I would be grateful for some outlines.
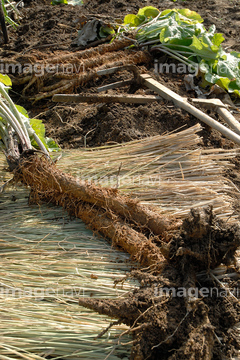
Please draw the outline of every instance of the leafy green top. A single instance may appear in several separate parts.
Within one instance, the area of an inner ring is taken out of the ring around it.
[[[215,32],[215,25],[212,25],[207,32],[203,24],[203,20],[199,14],[188,9],[168,9],[161,12],[150,5],[139,10],[137,15],[131,14],[125,16],[124,23],[118,31],[118,35],[123,31],[134,30],[136,39],[139,44],[147,44],[152,46],[152,48],[157,48],[184,63],[193,66],[198,73],[202,75],[204,85],[211,84],[217,84],[229,92],[240,96],[240,54],[234,51],[227,53],[222,46],[224,39],[223,35]]]
[[[9,146],[9,140],[13,132],[17,135],[23,148],[28,149],[32,147],[39,148],[47,154],[47,152],[58,151],[59,149],[58,145],[54,141],[54,140],[45,136],[45,129],[44,125],[41,120],[37,119],[30,119],[26,110],[22,107],[18,105],[15,105],[8,94],[8,89],[12,86],[11,79],[6,75],[0,74],[0,148],[5,149]]]
[[[78,5],[82,5],[83,3],[83,1],[81,0],[52,0],[51,4],[54,5],[65,4],[74,5],[72,6]]]

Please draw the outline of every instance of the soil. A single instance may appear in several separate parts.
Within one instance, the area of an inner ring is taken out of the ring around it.
[[[146,105],[107,104],[107,105],[66,104],[62,105],[53,103],[50,99],[45,99],[32,106],[32,102],[23,96],[21,87],[15,86],[13,95],[16,101],[25,106],[30,112],[31,118],[37,115],[44,121],[48,136],[53,137],[62,148],[77,148],[84,145],[84,137],[88,134],[86,140],[87,146],[96,146],[111,142],[125,142],[131,140],[175,130],[184,125],[190,126],[198,122],[195,118],[184,111],[166,103]],[[126,14],[134,13],[151,2],[141,1],[98,1],[85,1],[83,6],[51,6],[47,0],[44,6],[40,0],[24,1],[25,6],[21,13],[22,18],[16,32],[10,28],[10,43],[2,46],[0,53],[2,58],[10,58],[17,55],[17,60],[24,56],[28,58],[31,54],[37,55],[39,59],[57,54],[60,58],[64,53],[77,51],[73,43],[77,36],[80,24],[95,17],[103,19],[107,24],[118,18],[123,19]],[[222,32],[225,38],[224,46],[230,50],[240,51],[238,28],[240,24],[240,17],[239,0],[228,2],[220,0],[206,1],[179,1],[175,3],[169,0],[161,2],[152,1],[151,5],[163,10],[167,8],[189,8],[198,12],[203,17],[206,28],[215,23],[218,32]],[[96,88],[103,85],[120,80],[126,80],[130,76],[128,72],[113,76],[104,76],[89,82],[75,91],[82,93],[96,93]],[[224,138],[216,132],[203,124],[203,137],[205,146],[224,147],[233,147],[232,143]],[[160,80],[170,88],[185,96],[194,95],[186,92],[182,74],[160,74]],[[126,87],[108,93],[121,93],[152,94],[149,90],[140,88]],[[140,70],[144,72],[148,71],[153,75],[153,62]],[[235,116],[240,119],[240,114]],[[215,117],[214,113],[210,114]]]
[[[240,344],[234,327],[240,320],[239,302],[228,294],[224,296],[175,297],[171,295],[163,297],[158,295],[158,289],[165,286],[176,288],[216,288],[224,290],[208,273],[210,269],[222,263],[229,265],[232,272],[237,270],[233,255],[238,245],[239,231],[216,221],[208,208],[204,213],[191,213],[178,234],[169,244],[167,262],[161,274],[137,271],[131,274],[141,280],[141,287],[125,299],[113,301],[98,301],[91,299],[81,300],[82,304],[105,314],[116,317],[131,326],[133,336],[132,359],[136,360],[153,359],[218,359],[236,357],[240,348]],[[61,57],[65,54],[75,53],[79,50],[74,43],[81,25],[90,19],[97,18],[109,24],[118,18],[123,19],[126,14],[135,13],[144,6],[151,5],[161,10],[169,8],[189,8],[198,12],[203,18],[207,28],[215,23],[217,32],[222,32],[225,38],[224,46],[229,50],[240,51],[240,0],[182,1],[129,1],[122,0],[84,1],[82,6],[50,5],[50,1],[25,0],[21,15],[20,25],[17,30],[9,29],[10,42],[6,45],[2,44],[0,50],[1,58],[32,61],[34,57],[40,60],[55,56]],[[51,77],[35,81],[35,87],[25,88],[16,81],[11,94],[16,102],[27,108],[31,117],[37,117],[43,120],[46,128],[46,135],[54,138],[62,148],[92,147],[110,143],[119,143],[176,130],[181,127],[194,125],[198,120],[184,111],[165,101],[144,105],[118,104],[101,104],[97,105],[53,103],[50,96],[37,102],[30,100],[37,88],[42,86],[41,81],[45,81],[44,87],[56,84]],[[118,74],[92,78],[86,82],[71,88],[68,92],[87,93],[96,93],[98,87],[117,81],[129,79],[130,73],[125,71]],[[236,146],[216,131],[202,124],[202,146],[231,148]],[[156,76],[161,82],[181,95],[194,97],[195,93],[186,91],[182,75],[165,73]],[[109,90],[107,94],[154,94],[145,88],[134,84],[120,89]],[[226,175],[238,186],[240,185],[239,168],[239,158],[234,158],[234,169]],[[148,72],[155,78],[153,59],[150,63],[139,64],[139,71]],[[230,289],[239,289],[239,279],[229,284]],[[209,112],[212,117],[219,118],[215,112]],[[199,271],[204,272],[203,278],[198,278]],[[240,115],[235,113],[236,118],[240,120]],[[17,78],[14,73],[13,80]]]
[[[134,270],[131,275],[140,280],[141,287],[130,294],[127,298],[114,300],[79,299],[79,304],[109,316],[116,317],[131,327],[130,331],[133,335],[133,343],[131,359],[143,360],[148,359],[156,360],[161,359],[221,359],[224,353],[227,359],[237,356],[240,344],[233,327],[240,318],[240,306],[237,298],[227,296],[226,289],[222,286],[216,288],[217,282],[209,276],[207,270],[223,263],[232,265],[234,261],[234,253],[240,242],[238,227],[229,226],[216,220],[210,208],[202,211],[193,210],[185,220],[180,233],[174,237],[168,245],[169,253],[166,257],[168,261],[162,264],[162,270],[160,275],[156,275]],[[234,292],[239,289],[234,280],[228,287]],[[201,278],[196,274],[202,273]]]

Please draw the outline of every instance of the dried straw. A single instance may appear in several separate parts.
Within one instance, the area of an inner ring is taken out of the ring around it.
[[[125,144],[88,149],[73,150],[64,153],[58,167],[63,170],[75,176],[104,186],[117,188],[124,193],[130,194],[134,198],[138,198],[142,204],[155,205],[164,214],[179,217],[184,217],[192,207],[198,207],[213,205],[215,213],[221,218],[226,220],[231,216],[231,221],[235,221],[232,209],[232,194],[237,191],[233,184],[223,176],[224,171],[232,166],[229,160],[239,153],[239,149],[228,150],[218,149],[203,150],[198,146],[200,139],[197,134],[202,128],[198,125],[179,132],[162,136],[156,136],[130,142]]]
[[[41,360],[50,354],[53,359],[104,359],[107,353],[116,341],[115,336],[126,326],[112,327],[106,336],[100,339],[94,339],[107,324],[107,318],[78,307],[77,298],[83,295],[101,298],[123,296],[133,287],[133,283],[127,282],[122,286],[113,287],[114,279],[119,279],[129,268],[127,254],[116,252],[103,240],[93,237],[92,233],[77,219],[70,221],[62,209],[54,207],[29,207],[27,203],[27,191],[1,193],[1,207],[0,216],[1,232],[0,249],[1,263],[0,268],[1,284],[0,359],[28,359]],[[228,161],[240,151],[218,149],[202,150],[198,146],[200,140],[197,132],[201,129],[200,124],[180,132],[162,136],[157,136],[121,145],[65,152],[58,166],[63,170],[105,186],[117,187],[122,191],[140,199],[142,203],[155,205],[164,214],[169,214],[181,217],[188,213],[190,208],[212,204],[217,215],[232,222],[236,221],[232,209],[232,194],[237,190],[223,175],[224,170],[232,165]],[[108,359],[129,358],[129,348],[121,346]],[[18,294],[17,289],[29,289],[29,293]],[[7,179],[8,175],[0,173],[1,179]],[[42,288],[53,290],[43,294]],[[221,276],[221,269],[214,276]]]
[[[50,354],[53,359],[104,359],[114,346],[121,331],[128,328],[124,325],[112,327],[103,338],[95,339],[102,330],[107,327],[110,320],[104,316],[99,315],[78,306],[78,297],[85,296],[112,298],[123,296],[134,287],[135,283],[128,281],[114,287],[114,281],[123,277],[130,268],[128,255],[115,251],[102,239],[96,238],[91,231],[86,229],[84,224],[78,219],[71,220],[61,208],[42,206],[29,206],[27,201],[28,191],[19,189],[17,191],[9,190],[1,195],[0,223],[1,227],[0,254],[1,258],[0,273],[1,282],[0,286],[1,312],[0,330],[1,334],[0,347],[0,359],[32,359],[41,360]],[[129,346],[120,346],[108,359],[129,358]],[[127,336],[126,342],[130,341]]]

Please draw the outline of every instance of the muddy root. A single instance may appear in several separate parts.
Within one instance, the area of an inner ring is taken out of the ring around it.
[[[26,63],[31,63],[33,70],[23,74],[14,75],[9,74],[12,79],[13,86],[25,86],[22,90],[22,94],[34,102],[47,98],[59,93],[65,93],[74,92],[78,87],[83,85],[98,78],[97,71],[112,67],[136,64],[149,64],[152,60],[151,55],[147,52],[139,50],[140,51],[124,49],[133,43],[131,40],[115,40],[113,43],[100,45],[95,48],[69,53],[50,56],[36,51],[32,54],[17,56],[10,58],[2,59],[2,63],[11,64],[23,69]]]
[[[123,196],[115,189],[102,188],[89,183],[86,181],[78,181],[74,178],[61,172],[55,165],[51,163],[43,157],[34,156],[30,158],[22,158],[18,166],[15,171],[15,181],[24,183],[32,189],[32,197],[37,202],[40,200],[48,201],[67,208],[66,201],[71,199],[73,203],[81,201],[92,204],[98,208],[105,210],[119,216],[128,221],[130,221],[138,227],[143,233],[147,230],[156,235],[162,235],[164,237],[169,229],[174,230],[174,220],[170,220],[166,217],[162,216],[155,210],[141,204],[127,196]],[[16,162],[12,165],[16,166]],[[177,222],[177,227],[180,225]]]
[[[192,209],[189,215],[184,219],[180,233],[175,237],[173,239],[169,245],[169,258],[172,261],[177,263],[184,267],[187,263],[195,264],[197,271],[213,269],[221,264],[232,265],[235,261],[235,253],[240,244],[240,230],[238,225],[229,225],[225,222],[222,222],[213,215],[212,207],[201,209]]]

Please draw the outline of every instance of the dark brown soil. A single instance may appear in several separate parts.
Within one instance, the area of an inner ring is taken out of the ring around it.
[[[234,264],[234,253],[240,242],[239,229],[217,221],[210,208],[202,211],[195,210],[186,218],[178,235],[174,236],[168,245],[169,255],[165,258],[169,261],[158,276],[140,272],[132,272],[132,276],[137,277],[141,283],[141,287],[130,294],[127,298],[114,300],[101,300],[81,298],[78,303],[102,314],[117,318],[131,327],[130,331],[133,336],[133,343],[131,359],[143,360],[150,359],[156,360],[160,359],[223,359],[223,354],[228,358],[237,356],[240,344],[233,327],[240,318],[240,308],[238,298],[229,295],[226,289],[209,276],[209,270],[222,263]],[[239,290],[238,286],[233,282],[227,286],[236,294]]]
[[[33,107],[32,103],[23,98],[15,99],[29,110],[32,117],[37,115],[44,120],[47,130],[47,135],[52,137],[64,148],[76,148],[84,145],[84,136],[90,131],[87,137],[87,146],[94,146],[101,145],[107,142],[123,142],[151,135],[160,134],[177,129],[185,125],[189,126],[195,124],[197,120],[171,104],[164,103],[148,105],[121,105],[117,104],[111,105],[57,105],[49,100],[44,100]],[[53,55],[55,53],[59,55],[67,51],[72,51],[76,49],[72,44],[77,35],[80,24],[95,16],[109,23],[117,18],[123,19],[126,14],[137,12],[139,8],[146,6],[150,2],[140,1],[90,1],[84,1],[84,6],[54,6],[48,5],[50,1],[45,1],[44,5],[39,0],[25,1],[25,7],[22,12],[21,24],[16,31],[10,30],[10,44],[1,47],[1,57],[10,57],[19,53],[19,59],[24,55],[37,53],[39,58],[45,54]],[[206,27],[215,24],[218,31],[223,33],[226,39],[225,47],[240,51],[238,29],[240,22],[239,0],[234,0],[227,4],[224,0],[202,1],[181,1],[173,2],[169,0],[161,2],[152,0],[151,5],[163,9],[176,7],[181,8],[188,8],[199,12],[204,19]],[[224,147],[233,147],[232,143],[225,139],[215,131],[203,125],[204,129],[202,134],[205,146]],[[183,81],[183,75],[175,74],[160,74],[160,80],[170,88],[183,95],[187,95]],[[83,87],[77,89],[78,92],[96,92],[96,87],[119,80],[125,80],[130,75],[126,72],[117,76],[100,77],[97,81],[91,81]],[[150,92],[143,89],[125,87],[116,92],[121,93],[138,93],[142,94]],[[153,62],[146,70],[153,74]],[[17,87],[13,90],[21,95],[22,88]],[[240,118],[237,113],[236,117]]]
[[[81,299],[81,304],[119,319],[132,327],[133,343],[131,359],[137,360],[156,359],[219,359],[235,357],[240,349],[239,339],[235,333],[234,327],[240,320],[239,302],[227,293],[225,297],[215,293],[210,296],[189,297],[159,296],[159,291],[162,287],[177,288],[183,287],[187,289],[214,288],[225,291],[209,274],[210,269],[223,262],[231,267],[231,271],[237,271],[233,258],[234,252],[239,243],[238,229],[231,228],[226,224],[216,223],[209,209],[202,213],[191,213],[178,234],[164,251],[169,263],[160,275],[143,272],[136,272],[131,275],[140,278],[141,287],[124,299],[115,301],[98,301],[91,299]],[[21,24],[16,31],[9,29],[10,44],[1,46],[0,51],[1,58],[24,57],[37,54],[39,59],[56,54],[59,56],[68,52],[75,52],[77,48],[73,44],[81,24],[87,20],[96,17],[110,23],[117,18],[123,19],[126,14],[137,12],[139,8],[149,5],[155,6],[162,10],[169,8],[189,8],[198,12],[204,18],[206,28],[215,23],[218,32],[222,32],[226,39],[225,46],[229,49],[240,51],[240,0],[214,0],[160,1],[130,1],[122,0],[84,1],[84,6],[51,6],[50,1],[24,0],[25,8],[21,11],[22,15]],[[23,86],[13,87],[12,94],[17,102],[28,109],[31,117],[37,116],[45,122],[47,136],[53,137],[62,148],[76,148],[84,146],[84,139],[89,147],[115,142],[119,143],[176,130],[183,126],[190,126],[199,121],[192,116],[165,101],[144,105],[109,104],[89,105],[55,104],[49,98],[33,104],[22,92]],[[202,123],[203,146],[231,148],[236,145]],[[74,90],[80,93],[96,93],[97,87],[128,78],[129,74],[125,72],[114,76],[104,76],[88,82]],[[186,92],[182,74],[159,74],[159,80],[171,89],[184,96],[195,96]],[[148,90],[138,86],[131,86],[108,92],[115,94],[131,93],[142,94],[154,94]],[[235,168],[228,175],[239,187],[239,159],[235,158]],[[138,68],[143,72],[148,72],[154,76],[154,62]],[[239,282],[228,283],[232,291],[238,289]],[[204,271],[203,275],[199,278],[199,271]],[[210,115],[217,118],[214,112]],[[240,115],[235,115],[240,121]],[[238,204],[235,211],[239,211]]]

